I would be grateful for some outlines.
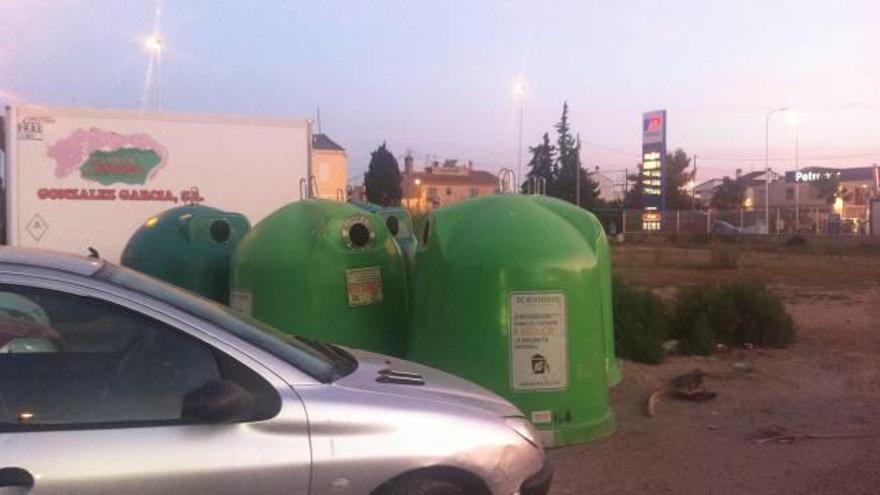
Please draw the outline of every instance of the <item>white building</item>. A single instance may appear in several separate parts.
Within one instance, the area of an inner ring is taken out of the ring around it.
[[[714,178],[699,184],[694,187],[694,196],[697,201],[704,205],[708,205],[714,195],[716,188],[723,183],[723,179],[719,178]]]
[[[599,198],[605,201],[623,201],[625,193],[623,185],[617,183],[612,179],[606,175],[600,172],[598,165],[593,171],[589,173],[591,179],[598,184]]]

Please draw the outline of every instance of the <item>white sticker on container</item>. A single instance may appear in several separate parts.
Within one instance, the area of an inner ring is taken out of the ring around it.
[[[536,424],[550,423],[552,420],[552,412],[549,410],[544,410],[540,411],[533,411],[531,414],[531,423]]]
[[[382,302],[382,288],[381,269],[377,266],[345,270],[348,301],[349,306],[353,307],[372,304],[378,304]]]
[[[252,315],[252,295],[249,291],[238,289],[234,289],[230,291],[230,307],[237,310],[247,315]]]
[[[565,294],[561,292],[510,293],[509,306],[510,328],[510,367],[511,387],[513,391],[558,390],[567,388],[567,338]]]

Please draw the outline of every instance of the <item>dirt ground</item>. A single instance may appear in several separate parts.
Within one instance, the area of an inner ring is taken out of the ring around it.
[[[880,493],[880,303],[880,258],[809,256],[779,259],[777,254],[749,254],[737,270],[716,270],[705,267],[706,253],[672,249],[663,254],[615,249],[615,271],[622,278],[662,289],[710,279],[763,279],[784,297],[798,327],[798,343],[787,349],[733,350],[710,357],[673,357],[657,367],[622,361],[623,381],[610,393],[619,428],[613,436],[595,442],[555,449],[548,453],[557,469],[552,494],[633,493],[702,493],[706,494],[781,493]],[[718,394],[715,400],[699,403],[668,399],[659,403],[654,419],[646,416],[647,396],[671,377],[698,368],[707,373],[706,387]],[[761,433],[769,431],[796,436],[789,442],[757,441]],[[658,258],[664,263],[650,273]],[[836,438],[808,438],[804,435],[828,436]]]

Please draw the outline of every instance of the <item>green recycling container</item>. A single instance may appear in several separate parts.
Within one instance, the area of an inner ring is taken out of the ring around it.
[[[318,199],[310,199],[289,204],[271,214],[254,227],[241,242],[232,260],[231,306],[289,333],[401,357],[406,345],[408,306],[405,265],[399,248],[380,217],[348,204]]]
[[[400,247],[409,273],[413,271],[416,251],[418,242],[414,231],[412,217],[406,209],[399,207],[383,207],[372,203],[362,202],[352,202],[351,204],[365,210],[375,214],[382,218],[386,226]]]
[[[576,223],[545,203],[553,200],[520,195],[495,195],[471,199],[435,210],[425,223],[417,256],[412,319],[407,357],[465,377],[505,397],[521,409],[542,434],[544,446],[561,446],[610,435],[616,429],[608,394],[602,292],[604,282],[597,253]]]
[[[244,215],[200,205],[188,205],[167,210],[147,219],[128,241],[121,256],[120,264],[186,289],[223,304],[228,304],[230,261],[236,246],[251,226]]]
[[[602,322],[606,348],[605,356],[608,384],[613,387],[621,381],[622,377],[615,351],[612,290],[612,278],[610,249],[604,229],[596,216],[571,203],[544,196],[534,196],[535,200],[566,218],[582,232],[585,238],[598,257],[598,268],[601,280]]]

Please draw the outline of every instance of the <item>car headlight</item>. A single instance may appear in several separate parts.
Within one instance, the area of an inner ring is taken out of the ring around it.
[[[505,423],[523,438],[535,447],[540,448],[541,444],[537,431],[529,421],[522,417],[505,417]]]

